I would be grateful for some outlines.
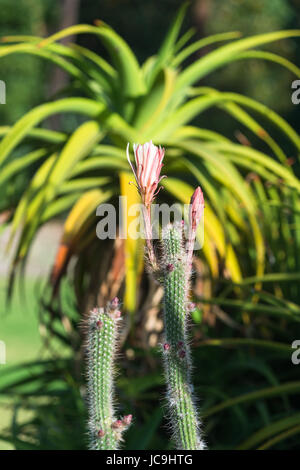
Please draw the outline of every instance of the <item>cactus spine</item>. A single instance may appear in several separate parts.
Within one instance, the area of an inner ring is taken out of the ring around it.
[[[87,340],[87,375],[88,383],[87,387],[88,397],[88,407],[89,419],[88,423],[89,437],[89,445],[91,450],[117,450],[122,439],[122,433],[130,424],[132,415],[125,416],[121,419],[117,420],[114,415],[113,396],[113,376],[115,367],[114,364],[117,346],[118,326],[121,314],[118,309],[119,305],[118,299],[116,298],[104,308],[96,308],[92,310],[85,321]]]
[[[163,231],[162,242],[163,247],[162,276],[162,281],[164,288],[164,308],[165,342],[163,346],[164,366],[168,391],[167,397],[174,438],[178,449],[193,450],[205,449],[205,445],[200,436],[199,424],[192,392],[190,351],[187,339],[187,319],[189,311],[188,294],[190,268],[187,262],[187,254],[183,246],[182,225],[175,224],[167,226]]]
[[[134,143],[135,165],[131,162],[129,152],[129,143],[127,147],[127,158],[136,179],[136,186],[141,196],[143,207],[144,228],[146,243],[146,252],[149,264],[149,271],[162,282],[164,289],[164,317],[166,341],[163,347],[166,380],[168,389],[168,401],[175,440],[179,449],[193,450],[204,449],[205,445],[201,439],[196,410],[192,394],[192,387],[190,378],[191,370],[190,352],[186,336],[186,326],[188,314],[188,290],[197,228],[203,215],[204,207],[204,200],[201,188],[197,187],[191,198],[189,210],[189,228],[186,247],[183,246],[183,227],[184,223],[169,225],[163,229],[162,236],[163,256],[161,260],[157,258],[154,250],[151,215],[151,205],[160,190],[158,186],[164,176],[160,176],[165,150],[156,146],[151,141],[142,145]]]

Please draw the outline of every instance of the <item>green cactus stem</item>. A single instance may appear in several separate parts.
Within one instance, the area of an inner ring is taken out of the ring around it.
[[[86,343],[87,361],[87,379],[88,409],[89,419],[88,423],[89,437],[89,447],[93,450],[115,450],[119,448],[119,444],[122,439],[122,433],[127,429],[131,422],[132,415],[127,415],[120,419],[116,419],[113,404],[114,400],[113,385],[113,379],[115,367],[114,362],[116,355],[117,347],[118,327],[121,316],[119,309],[119,302],[117,297],[104,308],[96,308],[92,310],[85,321],[86,333],[87,339]]]
[[[163,256],[161,264],[162,276],[162,281],[164,288],[164,311],[165,341],[163,348],[164,365],[167,385],[167,397],[170,419],[173,431],[173,437],[176,443],[177,449],[194,450],[204,449],[205,445],[200,436],[200,428],[193,396],[191,380],[191,365],[190,350],[187,339],[187,323],[190,311],[190,305],[188,299],[190,268],[187,262],[187,254],[183,246],[182,224],[175,224],[166,226],[162,233]]]

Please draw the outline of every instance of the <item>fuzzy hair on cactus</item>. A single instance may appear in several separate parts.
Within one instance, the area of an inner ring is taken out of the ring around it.
[[[206,447],[201,437],[199,419],[197,415],[191,380],[191,363],[190,350],[187,338],[187,323],[192,304],[188,300],[190,269],[188,261],[188,253],[184,247],[183,232],[182,224],[167,225],[163,230],[162,236],[163,254],[161,263],[162,281],[164,289],[164,310],[165,342],[163,346],[164,367],[167,385],[167,399],[174,440],[178,449],[193,450],[201,450]]]
[[[158,185],[162,178],[160,174],[165,150],[157,147],[151,141],[143,145],[134,145],[136,168],[131,164],[127,145],[127,157],[136,179],[137,189],[141,195],[144,208],[143,214],[146,238],[146,251],[151,272],[162,284],[164,288],[164,312],[165,342],[163,346],[164,366],[168,392],[167,396],[170,419],[172,425],[174,438],[178,449],[191,450],[201,450],[205,448],[205,444],[201,436],[198,416],[192,391],[190,350],[187,339],[187,323],[191,307],[188,296],[194,246],[197,227],[203,215],[204,205],[203,195],[200,186],[196,189],[191,199],[189,218],[189,228],[187,240],[184,239],[184,222],[170,224],[162,229],[162,256],[158,258],[154,250],[151,217],[151,203],[159,191]]]
[[[87,394],[89,421],[88,420],[89,442],[89,446],[91,450],[117,450],[122,439],[122,434],[131,425],[132,415],[127,415],[120,419],[115,418],[114,405],[113,379],[115,367],[114,363],[118,346],[118,331],[121,318],[121,313],[119,309],[119,300],[116,298],[107,304],[106,308],[96,308],[91,311],[87,317],[84,323],[86,334],[87,376]]]

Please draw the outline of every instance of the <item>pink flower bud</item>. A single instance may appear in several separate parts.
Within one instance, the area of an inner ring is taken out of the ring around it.
[[[118,297],[114,297],[111,302],[111,307],[114,309],[118,307],[120,302],[119,303],[119,299]]]
[[[128,414],[130,415],[125,415],[122,420],[123,424],[127,426],[129,426],[131,424],[132,420],[132,414]]]
[[[174,271],[174,265],[172,264],[167,264],[166,268],[168,272],[170,272]]]
[[[196,304],[194,302],[190,302],[188,305],[188,309],[191,313],[192,312],[196,309]]]
[[[164,343],[163,348],[165,351],[169,351],[170,349],[170,344],[168,343]]]
[[[200,187],[198,186],[193,194],[191,198],[190,205],[189,221],[192,228],[192,230],[196,230],[197,227],[201,219],[203,213],[204,207],[204,201],[203,194]]]
[[[197,227],[200,222],[204,209],[204,201],[203,194],[200,188],[201,187],[197,187],[191,198],[190,204],[189,217],[189,228],[187,250],[187,261],[188,271],[190,271],[192,267],[192,263],[193,253]]]
[[[153,200],[157,193],[156,193],[158,185],[162,178],[160,175],[163,164],[162,163],[164,156],[164,149],[156,146],[151,141],[142,145],[138,144],[133,145],[136,167],[132,165],[129,154],[129,143],[127,147],[127,157],[136,180],[137,187],[141,195],[143,203],[147,208],[149,208]]]
[[[112,423],[112,428],[115,429],[119,429],[123,427],[123,422],[121,420],[117,420]]]
[[[103,322],[99,320],[96,322],[96,327],[97,329],[101,329],[103,325]]]
[[[99,438],[100,438],[104,437],[105,433],[105,431],[101,429],[100,429],[97,434]]]

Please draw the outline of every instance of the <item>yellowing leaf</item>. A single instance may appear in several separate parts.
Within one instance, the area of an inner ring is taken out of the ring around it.
[[[126,310],[131,314],[135,313],[137,302],[137,297],[138,281],[143,265],[144,254],[143,247],[144,244],[142,238],[135,239],[130,236],[130,224],[134,222],[136,216],[133,213],[134,205],[142,203],[137,190],[133,184],[129,184],[134,180],[132,173],[126,172],[120,172],[120,192],[123,199],[122,215],[123,219],[123,233],[126,238],[125,241],[125,262],[126,272],[125,281],[126,283],[125,288],[124,305]]]

